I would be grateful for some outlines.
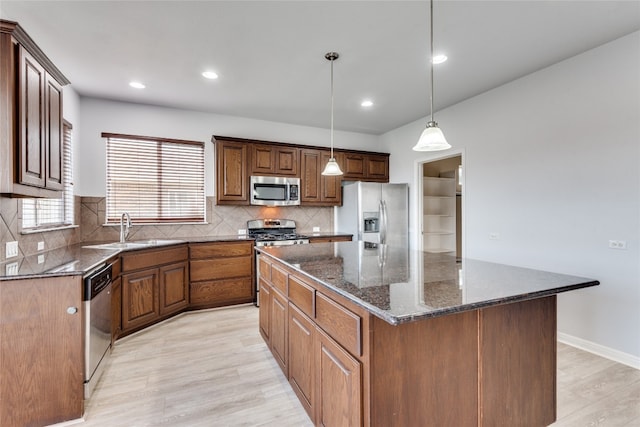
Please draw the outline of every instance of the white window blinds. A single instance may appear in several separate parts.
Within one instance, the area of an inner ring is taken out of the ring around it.
[[[204,172],[204,143],[200,142],[104,133],[102,137],[107,138],[107,190],[106,217],[107,223],[118,223],[123,212],[127,212],[135,223],[204,222],[205,216]]]
[[[43,229],[54,228],[59,226],[70,225],[74,224],[74,204],[73,183],[72,170],[73,172],[72,153],[72,125],[64,120],[63,125],[63,190],[61,199],[22,199],[22,230],[37,229]]]

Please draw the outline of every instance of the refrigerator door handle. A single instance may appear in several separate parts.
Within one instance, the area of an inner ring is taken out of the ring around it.
[[[380,218],[381,222],[380,229],[380,243],[385,244],[386,244],[387,226],[387,210],[386,201],[381,199],[380,204]]]

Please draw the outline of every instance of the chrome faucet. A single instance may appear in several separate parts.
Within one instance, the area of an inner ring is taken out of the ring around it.
[[[120,221],[120,243],[124,243],[129,234],[130,228],[132,224],[130,216],[127,212],[123,212]]]

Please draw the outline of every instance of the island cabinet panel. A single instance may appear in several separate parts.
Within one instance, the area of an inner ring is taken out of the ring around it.
[[[288,379],[288,303],[285,297],[278,292],[274,287],[271,292],[270,333],[271,349],[273,356]]]
[[[271,288],[265,280],[261,277],[259,281],[260,292],[259,317],[259,326],[260,332],[268,347],[271,343],[270,338],[271,325],[270,321],[271,317]]]
[[[0,426],[43,426],[80,418],[83,414],[83,351],[82,284],[80,276],[64,276],[39,279],[27,279],[0,281]]]
[[[312,286],[295,276],[289,276],[289,291],[288,296],[290,301],[298,307],[303,313],[312,318],[315,317],[315,290]]]
[[[271,281],[271,264],[266,257],[259,257],[259,273],[260,277],[269,282]]]
[[[482,426],[508,425],[522,425],[522,420],[527,420],[527,426],[546,426],[554,422],[556,417],[556,295],[548,297],[482,309],[480,313],[481,325],[480,332],[481,378],[480,387],[482,398],[481,412]]]
[[[307,315],[306,315],[293,304],[289,302],[289,317],[288,321],[289,345],[289,381],[298,398],[311,419],[315,421],[315,352],[316,328],[314,324]]]
[[[362,426],[362,375],[360,362],[352,356],[320,329],[318,329],[316,342],[316,374],[317,412],[316,425],[325,426]],[[418,423],[412,425],[430,425],[428,424]],[[390,426],[403,424],[386,424]]]
[[[478,426],[478,402],[477,383],[478,379],[477,338],[478,322],[476,312],[466,312],[397,325],[392,325],[376,317],[372,317],[371,328],[373,335],[370,366],[371,378],[371,426]],[[492,424],[496,426],[509,424]]]
[[[252,302],[255,296],[255,292],[253,284],[254,266],[253,241],[192,243],[189,247],[190,255],[190,308],[210,308],[242,303]]]
[[[271,265],[271,282],[272,286],[280,291],[283,295],[287,295],[288,291],[288,275],[287,271],[280,267],[276,265]]]
[[[340,344],[353,355],[358,356],[362,356],[362,319],[356,314],[347,309],[321,293],[317,291],[315,301],[315,320],[318,325],[328,333]]]

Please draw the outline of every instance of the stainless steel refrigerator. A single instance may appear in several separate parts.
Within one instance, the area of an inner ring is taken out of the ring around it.
[[[364,182],[354,182],[343,186],[343,205],[337,209],[337,231],[353,234],[353,239],[374,243],[381,243],[391,246],[408,247],[409,243],[408,234],[408,222],[409,218],[408,205],[408,184],[387,184]]]

